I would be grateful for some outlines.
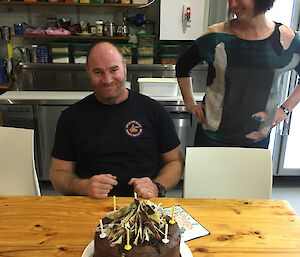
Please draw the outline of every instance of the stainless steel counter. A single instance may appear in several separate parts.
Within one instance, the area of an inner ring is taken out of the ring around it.
[[[22,91],[91,91],[91,87],[86,72],[84,64],[47,64],[25,63],[20,65],[20,72],[17,81],[11,90]],[[147,65],[129,64],[127,67],[127,81],[130,81],[132,90],[138,91],[138,84],[137,79],[141,77],[171,78],[175,78],[175,65],[163,65],[159,64]],[[205,92],[207,71],[208,66],[207,64],[199,64],[192,70],[193,86],[195,92]]]

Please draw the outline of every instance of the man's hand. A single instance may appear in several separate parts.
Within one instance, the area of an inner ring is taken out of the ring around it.
[[[151,198],[158,197],[158,189],[157,187],[152,181],[149,177],[144,177],[142,178],[131,178],[131,179],[128,184],[134,187],[134,191],[138,194],[138,197],[145,198]]]
[[[106,198],[113,187],[114,185],[115,187],[118,183],[116,179],[117,177],[110,174],[99,174],[101,175],[96,175],[92,176],[89,180],[88,186],[88,190],[87,192],[89,197],[96,198]]]

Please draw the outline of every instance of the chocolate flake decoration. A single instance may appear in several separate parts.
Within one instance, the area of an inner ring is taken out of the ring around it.
[[[163,209],[161,204],[157,205],[148,200],[139,202],[136,198],[132,203],[118,210],[109,212],[103,220],[104,231],[112,247],[116,245],[123,246],[126,244],[126,227],[130,232],[130,241],[134,245],[140,245],[146,243],[159,246],[158,245],[162,238],[164,238],[164,227],[167,222],[168,217],[165,213]],[[100,224],[96,229],[96,231],[100,232]]]

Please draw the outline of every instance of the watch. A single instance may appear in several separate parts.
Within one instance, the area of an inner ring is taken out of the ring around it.
[[[158,190],[158,196],[161,197],[165,197],[166,191],[165,187],[159,183],[154,181],[151,181],[157,186]]]
[[[288,114],[289,116],[290,111],[285,107],[281,105],[279,108],[281,108],[287,116]]]

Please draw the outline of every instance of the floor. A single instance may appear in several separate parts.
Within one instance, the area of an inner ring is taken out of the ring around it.
[[[300,177],[289,177],[274,177],[273,182],[272,199],[279,200],[287,200],[295,211],[296,211],[300,217]],[[54,190],[50,182],[41,182],[41,191],[42,195],[61,195]],[[179,198],[182,197],[182,190],[183,186],[180,182],[175,188],[167,193],[166,197],[175,197]]]

